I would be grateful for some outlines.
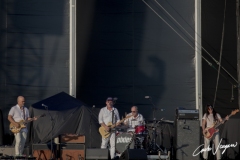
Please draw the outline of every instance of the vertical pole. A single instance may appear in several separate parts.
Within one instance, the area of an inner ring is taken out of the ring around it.
[[[195,76],[196,100],[196,109],[200,110],[199,111],[199,118],[203,117],[202,116],[202,57],[202,51],[201,46],[202,48],[201,39],[201,0],[195,0],[195,70],[196,68]],[[200,123],[201,125],[201,122]]]
[[[70,42],[69,40],[69,94],[74,97],[76,97],[76,0],[71,0],[69,1],[70,7],[70,15],[69,38]]]

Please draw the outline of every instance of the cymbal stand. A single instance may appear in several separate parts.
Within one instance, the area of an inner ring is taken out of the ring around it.
[[[157,133],[156,132],[156,121],[154,121],[154,123],[152,127],[152,132],[153,130],[152,135],[152,139],[150,145],[149,152],[151,153],[155,153],[153,154],[160,152],[158,151],[162,152],[163,152],[163,151],[156,142]]]
[[[152,98],[149,96],[145,96],[145,98],[147,98],[150,102],[152,105],[153,121],[154,120],[156,120],[155,116],[155,112],[157,109],[157,108],[153,102],[152,103]]]
[[[149,96],[145,96],[145,98],[149,100],[153,107],[152,108],[153,119],[153,123],[152,130],[153,130],[152,134],[152,138],[149,148],[150,146],[150,153],[158,153],[158,151],[162,151],[161,152],[163,151],[158,145],[156,142],[156,135],[157,137],[156,128],[156,124],[157,124],[155,116],[155,111],[158,110],[154,103],[152,102],[152,98]]]

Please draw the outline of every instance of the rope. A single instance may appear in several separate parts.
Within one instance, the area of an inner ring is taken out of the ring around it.
[[[223,45],[224,36],[225,28],[225,24],[226,10],[226,0],[225,1],[224,11],[223,24],[222,34],[221,45],[220,51],[219,64],[218,71],[217,80],[215,93],[214,97],[213,108],[215,105],[217,94],[218,87],[219,77],[221,66],[220,68],[221,64],[222,55]]]
[[[159,15],[147,2],[144,1],[146,0],[142,0],[158,17],[174,31],[178,36],[186,42],[189,46],[195,50],[194,46],[193,46],[188,42],[187,41],[184,37],[179,34],[170,24],[165,21],[167,20],[163,20],[165,19]],[[202,49],[214,60],[216,64],[224,70],[229,76],[230,77],[237,83],[239,82],[224,68],[224,67],[220,65],[220,63],[208,52],[205,48],[201,46],[201,50]],[[185,28],[181,26],[173,16],[171,16],[171,14],[166,11],[166,9],[157,2],[157,0],[154,1],[164,10],[162,11],[165,11],[169,17],[173,19],[175,23],[177,23],[180,27],[182,29],[196,42],[194,38],[195,37],[193,37],[184,29]],[[201,56],[211,67],[212,65],[213,64],[208,61],[207,60],[202,54]],[[229,83],[231,83],[233,85],[230,81]]]

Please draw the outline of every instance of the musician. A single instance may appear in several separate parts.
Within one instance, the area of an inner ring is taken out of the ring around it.
[[[127,116],[131,115],[133,116],[129,118],[124,121],[124,124],[128,126],[129,130],[128,128],[128,131],[133,131],[133,132],[135,131],[135,127],[138,126],[142,125],[144,124],[144,120],[143,116],[139,113],[138,112],[138,107],[136,106],[132,106],[131,109],[131,114],[130,112]]]
[[[112,97],[108,97],[106,100],[106,107],[103,107],[100,111],[98,118],[99,122],[100,125],[105,128],[106,131],[110,131],[110,127],[107,126],[109,122],[110,123],[114,124],[120,121],[120,118],[119,113],[117,109],[113,107],[113,99]],[[102,137],[101,149],[102,148],[107,148],[107,146],[110,140],[110,153],[111,159],[114,159],[115,157],[115,138],[116,136],[114,132],[112,132],[109,137],[106,138]]]
[[[143,116],[139,113],[138,112],[138,107],[136,106],[132,106],[131,109],[131,114],[130,112],[127,116],[133,115],[131,116],[133,117],[129,117],[131,118],[125,120],[124,123],[127,127],[128,127],[127,132],[130,132],[135,133],[135,128],[136,126],[140,126],[144,124],[144,120]],[[131,148],[129,149],[134,149],[135,143],[133,140],[132,142],[129,147]]]
[[[223,121],[220,115],[220,114],[217,113],[212,106],[213,105],[207,104],[205,111],[205,113],[202,119],[202,125],[203,135],[205,135],[205,132],[208,130],[205,128],[210,127],[211,127],[217,122],[218,122],[222,123]],[[204,139],[204,148],[208,148],[209,145],[211,140],[214,142],[215,150],[216,150],[216,149],[220,142],[220,139],[219,132],[215,132],[211,139],[206,138],[205,136]],[[221,153],[219,147],[216,154],[217,160],[220,160],[221,158]],[[203,152],[203,158],[206,159],[208,158],[208,152],[207,150]],[[230,118],[227,116],[224,118],[227,120]],[[217,151],[215,151],[213,152],[215,153]]]
[[[29,110],[24,106],[25,102],[25,98],[22,96],[18,96],[17,100],[17,104],[11,108],[8,115],[8,119],[15,127],[19,128],[20,126],[20,124],[16,122],[18,122],[22,120],[34,120],[38,119],[34,117],[32,118],[30,118],[29,114]],[[15,155],[17,156],[22,155],[24,148],[27,136],[27,132],[28,132],[27,128],[22,128],[19,133],[16,133],[14,134],[16,143],[15,144]]]

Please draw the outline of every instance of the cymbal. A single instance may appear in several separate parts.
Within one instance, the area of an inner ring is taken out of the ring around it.
[[[146,122],[147,124],[156,122],[157,123],[163,122],[168,123],[174,123],[174,121],[166,120],[161,119],[159,120],[146,120]]]
[[[148,123],[152,123],[162,121],[161,119],[159,120],[154,120],[150,119],[148,120],[144,120]]]

